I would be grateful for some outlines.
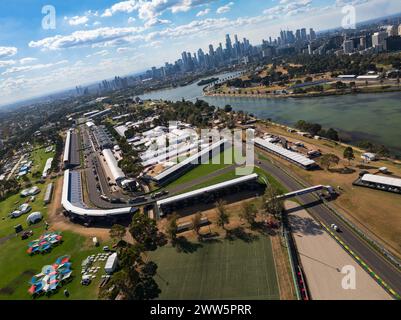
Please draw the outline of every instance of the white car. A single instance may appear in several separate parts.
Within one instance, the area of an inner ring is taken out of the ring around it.
[[[337,225],[333,224],[331,226],[332,229],[338,232],[339,232],[340,229],[339,229]]]

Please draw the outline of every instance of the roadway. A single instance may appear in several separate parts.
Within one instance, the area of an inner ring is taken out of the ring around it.
[[[302,205],[307,205],[313,203],[318,203],[314,206],[308,206],[309,213],[319,221],[324,223],[328,226],[334,223],[343,231],[337,234],[340,239],[345,243],[378,275],[394,290],[399,294],[401,293],[401,272],[374,249],[363,239],[352,231],[347,224],[322,203],[316,202],[316,197],[311,194],[309,194],[296,197]],[[281,183],[290,191],[295,191],[306,187],[302,185],[296,180],[290,176],[277,166],[270,162],[260,159],[259,166],[264,170],[269,173]]]

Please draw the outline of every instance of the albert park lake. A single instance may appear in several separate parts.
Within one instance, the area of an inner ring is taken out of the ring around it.
[[[401,155],[401,92],[385,93],[357,94],[307,98],[264,98],[242,97],[208,97],[202,95],[202,88],[195,83],[188,86],[156,91],[142,95],[142,99],[160,99],[174,101],[185,99],[193,101],[200,98],[217,107],[232,106],[234,110],[242,110],[263,119],[271,119],[276,122],[288,125],[293,125],[299,120],[304,120],[321,124],[325,128],[333,128],[337,130],[352,143],[365,140],[385,145],[396,153]],[[222,74],[219,78],[222,78],[232,74]]]

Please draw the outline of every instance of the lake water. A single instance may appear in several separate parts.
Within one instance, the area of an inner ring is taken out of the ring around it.
[[[144,99],[159,99],[177,101],[182,99],[191,100],[202,99],[217,107],[223,107],[228,104],[232,106],[234,110],[242,110],[255,115],[260,118],[270,118],[274,121],[288,125],[292,125],[300,119],[321,124],[325,128],[333,127],[338,130],[352,142],[356,142],[360,140],[367,140],[383,144],[392,149],[396,154],[401,154],[401,92],[391,93],[347,95],[309,98],[279,98],[271,99],[267,98],[223,97],[203,97],[201,88],[195,83],[189,86],[157,91],[141,96]],[[221,74],[219,78],[224,78],[234,73]]]

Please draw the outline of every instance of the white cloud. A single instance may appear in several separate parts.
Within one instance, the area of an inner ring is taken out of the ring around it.
[[[111,7],[105,10],[103,14],[100,16],[105,17],[110,17],[119,12],[130,13],[137,9],[138,7],[139,1],[135,0],[128,0],[130,1],[125,1],[119,2],[115,4]]]
[[[26,57],[28,58],[23,58],[19,60],[20,64],[25,65],[31,63],[38,60],[36,59],[38,58]]]
[[[206,8],[206,9],[200,11],[195,15],[198,17],[204,16],[210,13],[210,8]]]
[[[18,50],[16,47],[1,47],[0,45],[0,59],[3,58],[7,58],[13,56],[17,54]]]
[[[89,58],[95,56],[104,56],[109,55],[109,51],[107,50],[100,50],[102,51],[98,51],[92,54],[86,56],[86,58]]]
[[[311,6],[312,0],[297,0],[291,1],[285,0],[281,0],[280,5],[274,6],[263,11],[264,14],[269,16],[271,20],[272,19],[276,19],[285,16],[290,16],[298,14],[309,11],[312,7]]]
[[[70,26],[78,26],[76,25],[86,24],[89,20],[90,19],[86,16],[75,16],[71,18],[70,18],[68,22]]]
[[[129,14],[135,11],[138,13],[138,17],[143,20],[149,20],[158,17],[168,10],[174,13],[183,12],[187,12],[193,8],[217,1],[218,0],[151,0],[147,1],[139,0],[129,0],[125,1],[119,2],[108,8],[103,12],[102,17],[110,17],[117,13],[125,13]]]
[[[89,46],[97,44],[100,44],[120,39],[137,34],[143,31],[145,29],[135,27],[123,28],[119,28],[106,27],[90,30],[85,30],[77,31],[69,35],[58,35],[51,37],[45,38],[41,40],[37,41],[32,41],[29,43],[29,47],[36,48],[40,48],[44,49],[53,50],[71,48]]]
[[[155,26],[164,24],[168,24],[172,22],[170,21],[165,19],[153,18],[151,19],[150,19],[145,23],[145,27],[147,28]]]
[[[219,7],[216,11],[217,14],[221,14],[229,12],[231,9],[231,7],[235,4],[232,2],[228,3],[227,5]]]
[[[128,23],[132,23],[136,21],[137,20],[133,17],[129,17],[128,19]]]
[[[32,71],[37,70],[54,67],[59,65],[68,63],[68,60],[62,60],[55,63],[41,64],[29,65],[27,66],[13,67],[6,69],[7,70],[3,72],[2,75],[8,75],[21,72],[28,72]]]
[[[2,68],[12,65],[16,64],[16,61],[14,60],[3,60],[5,61],[0,61],[0,68]]]

